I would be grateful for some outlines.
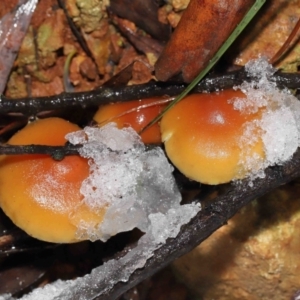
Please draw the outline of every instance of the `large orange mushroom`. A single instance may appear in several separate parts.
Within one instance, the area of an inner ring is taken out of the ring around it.
[[[89,167],[86,159],[76,155],[72,156],[66,156],[62,161],[57,161],[46,155],[12,155],[10,156],[1,156],[0,161],[0,206],[15,224],[34,237],[48,242],[65,243],[75,242],[81,239],[77,234],[78,226],[82,221],[93,226],[102,221],[105,208],[93,212],[83,203],[80,189],[82,182],[89,174]],[[37,144],[58,146],[66,143],[65,134],[79,130],[78,126],[62,119],[56,118],[49,118],[32,122],[14,135],[7,143],[13,145],[22,145]]]
[[[229,90],[207,94],[196,94],[188,96],[176,105],[165,114],[161,121],[162,140],[165,144],[165,148],[168,156],[175,166],[188,177],[197,181],[208,184],[219,184],[228,182],[235,179],[239,179],[249,175],[249,169],[246,162],[254,157],[259,164],[264,157],[264,149],[262,140],[259,137],[259,130],[252,132],[257,135],[252,144],[245,146],[242,139],[246,123],[260,118],[261,112],[249,114],[243,113],[235,108],[229,100],[233,98],[245,98],[245,96],[241,91]]]

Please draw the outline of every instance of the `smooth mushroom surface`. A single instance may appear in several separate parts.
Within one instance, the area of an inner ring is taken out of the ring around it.
[[[160,103],[164,98],[150,98],[148,99],[138,100],[121,103],[110,104],[102,106],[99,108],[94,117],[94,120],[102,126],[110,122],[115,122],[120,129],[126,127],[131,127],[137,132],[141,131],[144,127],[162,111],[165,106],[165,103]],[[146,144],[156,144],[161,143],[161,136],[160,129],[158,124],[154,124],[154,125],[144,131],[141,135],[142,141]]]
[[[34,154],[32,155],[17,155],[1,156],[0,161],[0,205],[3,210],[16,225],[32,236],[41,240],[58,243],[71,243],[81,240],[77,234],[77,227],[80,222],[88,221],[96,224],[102,221],[105,208],[92,211],[81,201],[83,197],[80,192],[80,188],[83,181],[89,174],[88,160],[77,155],[67,156],[59,162],[46,155]],[[13,145],[28,145],[33,144],[57,146],[66,144],[65,134],[81,129],[78,126],[60,118],[49,118],[35,121],[16,133],[7,143]]]
[[[234,179],[244,178],[248,171],[243,162],[248,157],[257,156],[259,160],[264,158],[264,153],[263,144],[260,138],[244,151],[241,139],[244,131],[244,124],[260,118],[260,111],[252,114],[246,114],[234,108],[233,104],[228,100],[236,98],[246,98],[242,91],[228,90],[207,94],[196,94],[188,96],[177,104],[164,115],[161,121],[162,140],[165,144],[165,148],[168,156],[175,166],[184,174],[191,179],[208,184],[219,184],[228,182]],[[253,134],[259,135],[259,130]]]

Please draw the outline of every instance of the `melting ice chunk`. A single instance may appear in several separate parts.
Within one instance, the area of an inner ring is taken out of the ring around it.
[[[79,143],[83,145],[80,151],[80,155],[90,159],[90,176],[82,183],[81,192],[84,197],[83,201],[94,211],[103,206],[107,207],[103,222],[98,225],[81,222],[78,232],[79,237],[93,240],[100,239],[104,241],[122,231],[128,231],[136,227],[145,233],[148,229],[151,221],[147,216],[159,213],[164,216],[172,209],[180,209],[181,196],[172,174],[173,168],[168,162],[163,151],[159,147],[147,150],[135,131],[130,128],[118,129],[114,123],[110,123],[103,127],[99,128],[86,127],[84,131],[68,134],[66,139],[75,144]]]
[[[300,104],[298,99],[292,95],[290,91],[286,90],[279,90],[271,79],[276,70],[263,58],[248,62],[245,67],[250,76],[256,79],[250,82],[246,82],[235,88],[243,90],[247,98],[241,98],[230,100],[236,109],[246,114],[253,114],[258,112],[260,116],[251,122],[248,122],[244,128],[244,134],[241,139],[241,148],[245,149],[250,148],[260,139],[263,144],[264,155],[263,159],[257,155],[248,153],[244,155],[240,162],[250,173],[250,178],[260,177],[264,177],[264,169],[269,166],[279,165],[290,159],[300,144]]]

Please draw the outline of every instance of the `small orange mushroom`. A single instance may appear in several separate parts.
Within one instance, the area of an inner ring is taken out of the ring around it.
[[[105,210],[104,208],[97,211],[91,211],[83,202],[83,196],[79,193],[82,182],[89,174],[89,165],[86,159],[76,155],[72,156],[67,156],[61,161],[56,161],[46,155],[38,155],[21,155],[1,156],[0,161],[0,206],[15,224],[32,236],[44,241],[60,243],[69,243],[78,241],[82,238],[77,236],[78,226],[81,222],[94,225],[102,221]],[[56,118],[49,118],[32,122],[14,135],[7,143],[13,145],[21,145],[38,144],[58,146],[66,143],[65,134],[81,129],[78,126],[62,119]]]
[[[218,93],[190,95],[177,104],[164,115],[161,121],[161,125],[162,139],[165,144],[165,148],[168,156],[175,166],[184,174],[191,179],[208,184],[220,184],[245,177],[250,171],[246,165],[248,158],[255,157],[257,161],[264,159],[264,149],[262,140],[258,135],[253,144],[247,146],[247,152],[243,148],[242,138],[245,124],[252,121],[260,118],[261,111],[253,114],[247,114],[235,109],[228,100],[236,97],[245,99],[245,95],[240,91],[226,90]],[[259,135],[259,130],[253,133]]]
[[[166,105],[162,103],[157,103],[164,99],[158,98],[151,98],[149,99],[137,100],[133,101],[113,104],[106,105],[100,107],[94,117],[95,121],[102,126],[110,122],[115,122],[119,129],[126,127],[131,127],[137,132],[141,131],[143,128],[161,112]],[[142,141],[146,144],[156,144],[161,143],[161,135],[159,125],[155,124],[146,130],[141,134]]]

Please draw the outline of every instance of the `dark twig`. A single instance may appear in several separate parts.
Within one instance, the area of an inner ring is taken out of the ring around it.
[[[278,51],[273,57],[270,61],[270,62],[272,65],[276,65],[277,62],[282,59],[282,58],[284,54],[288,49],[291,45],[292,40],[294,39],[299,30],[300,26],[300,17],[296,24],[289,36],[288,38],[282,46]]]
[[[3,235],[0,234],[0,258],[13,254],[24,252],[36,251],[40,249],[44,250],[48,248],[53,248],[58,246],[58,244],[48,243],[44,242],[34,239],[18,228],[13,229],[8,231],[7,234]],[[0,276],[1,278],[1,271]]]
[[[65,1],[63,0],[57,0],[59,5],[63,10],[64,12],[72,32],[76,38],[78,42],[83,50],[87,55],[89,57],[95,62],[95,59],[87,44],[85,40],[78,29],[77,28],[73,21],[71,17],[70,17],[65,5]]]
[[[101,87],[98,89],[90,92],[64,93],[59,95],[47,97],[23,98],[11,100],[2,95],[0,99],[0,113],[20,112],[25,115],[30,116],[42,111],[78,106],[85,107],[123,101],[129,101],[135,99],[140,99],[149,97],[162,96],[166,95],[171,96],[177,95],[184,90],[186,84],[176,83],[152,82],[145,84],[131,86],[113,87]],[[241,84],[244,80],[252,80],[242,68],[241,70],[221,75],[212,75],[203,80],[193,91],[196,92],[211,91],[229,88]],[[281,87],[296,89],[300,87],[300,74],[294,73],[285,73],[277,72],[274,76],[273,80]]]
[[[74,155],[78,155],[78,150],[83,146],[81,145],[75,145],[68,143],[64,146],[56,146],[34,145],[14,145],[0,144],[0,154],[11,155],[34,154],[43,154],[51,156],[54,160],[58,160],[58,161],[62,160],[65,156]]]

